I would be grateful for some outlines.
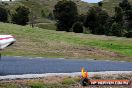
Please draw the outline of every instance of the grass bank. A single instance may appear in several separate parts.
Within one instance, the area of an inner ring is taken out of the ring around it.
[[[17,42],[12,46],[4,50],[3,54],[9,56],[7,55],[16,56],[24,56],[51,57],[71,58],[89,58],[104,59],[115,60],[132,61],[132,39],[122,38],[113,37],[109,37],[101,35],[83,34],[68,33],[64,32],[60,32],[53,30],[53,26],[51,30],[48,23],[48,25],[47,28],[43,29],[39,28],[32,28],[29,26],[20,26],[12,24],[2,23],[0,23],[0,34],[11,34],[15,36],[17,40]]]

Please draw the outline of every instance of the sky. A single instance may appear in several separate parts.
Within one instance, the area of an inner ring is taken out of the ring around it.
[[[81,0],[83,1],[91,3],[96,3],[100,1],[103,1],[101,0]]]

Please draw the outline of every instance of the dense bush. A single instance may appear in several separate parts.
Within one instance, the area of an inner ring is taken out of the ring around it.
[[[119,37],[123,36],[123,32],[122,27],[121,25],[115,22],[114,22],[111,27],[112,35],[114,36],[118,36]]]
[[[54,11],[54,15],[56,19],[57,23],[57,30],[60,31],[65,31],[69,32],[72,27],[72,31],[76,33],[89,33],[102,35],[119,36],[119,37],[124,35],[127,32],[126,36],[131,37],[132,25],[132,5],[127,1],[129,0],[122,0],[122,2],[120,2],[118,6],[115,7],[115,14],[111,16],[109,15],[108,14],[105,10],[101,8],[103,4],[103,2],[99,2],[97,6],[90,7],[87,13],[85,14],[78,15],[77,7],[75,3],[71,1],[65,0],[61,0],[63,1],[59,1],[55,6]],[[131,33],[127,33],[128,32],[129,32]]]
[[[26,25],[29,20],[29,14],[30,12],[28,8],[24,6],[20,6],[16,9],[16,13],[12,14],[12,22],[15,24],[22,25]]]
[[[74,23],[72,28],[73,30],[73,32],[78,33],[83,33],[83,24],[81,22],[77,22],[75,23]]]
[[[84,25],[87,29],[87,26],[91,31],[91,33],[96,34],[104,34],[106,30],[107,31],[106,29],[105,31],[105,25],[107,22],[108,17],[109,17],[107,12],[98,7],[93,7],[91,8],[90,8],[89,12],[87,14],[86,21],[85,19]]]
[[[6,8],[5,8],[1,6],[0,7],[0,21],[3,22],[7,22],[8,20],[8,10],[7,12]]]
[[[130,38],[132,38],[132,32],[129,32],[125,34],[125,37]]]
[[[60,1],[55,5],[53,12],[54,12],[54,15],[57,21],[57,27],[59,31],[65,31],[69,32],[72,27],[72,26],[75,22],[77,20],[78,12],[76,4],[72,1],[64,0]]]

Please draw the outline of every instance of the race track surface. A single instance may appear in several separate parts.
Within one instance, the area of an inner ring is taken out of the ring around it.
[[[52,73],[65,73],[80,72],[81,68],[84,67],[87,71],[92,72],[109,71],[132,71],[132,62],[128,62],[106,61],[89,60],[75,60],[63,59],[59,59],[53,58],[55,59],[41,58],[37,58],[21,57],[2,57],[2,58],[0,62],[0,76],[7,75],[13,75],[30,74],[35,74]]]

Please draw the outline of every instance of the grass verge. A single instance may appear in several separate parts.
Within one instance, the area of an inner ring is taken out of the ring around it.
[[[0,88],[84,88],[83,86],[80,85],[81,77],[67,77],[57,76],[55,77],[48,77],[36,79],[27,79],[11,80],[4,80],[0,82]],[[99,79],[103,80],[110,79],[110,80],[114,79],[125,80],[130,80],[131,82],[132,78],[132,74],[122,74],[118,75],[114,74],[116,75],[94,75],[88,78],[91,80],[95,80]],[[96,85],[90,85],[86,87],[85,88],[130,88],[132,87],[132,83],[131,85],[100,85],[102,86]]]
[[[60,32],[53,30],[47,30],[45,29],[50,29],[48,24],[47,28],[43,29],[39,28],[32,28],[29,26],[20,26],[12,24],[2,23],[0,23],[0,34],[11,34],[15,36],[17,40],[17,41],[13,46],[8,48],[4,50],[3,54],[7,56],[9,55],[14,56],[26,56],[45,57],[50,57],[55,58],[53,57],[72,58],[94,58],[104,60],[104,59],[115,60],[128,61],[132,61],[132,39],[122,38],[113,37],[109,37],[102,35],[81,34],[69,33],[64,32]]]

